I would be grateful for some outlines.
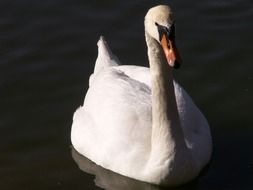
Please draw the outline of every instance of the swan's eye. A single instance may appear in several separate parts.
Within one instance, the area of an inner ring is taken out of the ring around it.
[[[167,27],[159,24],[156,22],[155,23],[155,24],[157,27],[159,35],[159,39],[161,42],[162,35],[164,35],[165,34],[170,40],[171,32],[171,28],[174,24],[174,21],[170,28]]]
[[[169,28],[165,26],[161,25],[156,22],[155,23],[155,24],[157,27],[159,35],[159,39],[161,42],[162,35],[164,34],[166,35],[168,39],[173,40],[175,37],[175,21],[173,20]]]

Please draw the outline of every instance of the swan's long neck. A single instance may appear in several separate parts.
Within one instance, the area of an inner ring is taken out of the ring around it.
[[[155,159],[156,164],[162,164],[168,160],[175,156],[176,150],[184,150],[186,146],[183,133],[180,122],[179,117],[176,101],[173,81],[172,70],[168,65],[165,58],[163,51],[159,43],[147,34],[146,35],[146,41],[148,49],[148,55],[150,67],[151,76],[152,94],[152,140],[151,144],[152,148],[150,159]]]

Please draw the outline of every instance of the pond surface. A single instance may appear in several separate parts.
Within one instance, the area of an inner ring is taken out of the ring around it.
[[[177,28],[177,44],[184,61],[182,67],[175,72],[175,77],[188,92],[206,116],[211,126],[214,144],[213,158],[209,166],[198,179],[179,189],[252,189],[253,169],[253,127],[252,123],[253,71],[253,0],[204,0],[193,3],[187,0],[177,1],[150,1],[146,0],[126,1],[42,0],[0,0],[0,151],[0,190],[58,189],[160,189],[155,187],[122,177],[96,166],[79,155],[71,148],[70,133],[73,113],[82,103],[88,87],[88,79],[93,70],[97,52],[96,42],[101,34],[105,36],[114,53],[120,58],[122,63],[148,66],[143,29],[143,18],[149,8],[160,3],[170,4],[173,9]]]

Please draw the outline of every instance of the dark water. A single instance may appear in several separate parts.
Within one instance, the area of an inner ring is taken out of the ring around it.
[[[253,5],[252,0],[203,0],[198,2],[186,1],[126,1],[42,0],[0,0],[0,160],[0,190],[25,189],[139,189],[160,189],[155,187],[122,177],[96,167],[71,150],[70,134],[72,115],[76,108],[81,105],[87,88],[89,75],[93,69],[97,51],[96,43],[100,34],[104,35],[116,55],[126,64],[147,65],[146,50],[143,33],[143,18],[148,8],[161,2],[171,5],[174,11],[177,28],[177,42],[184,61],[183,65],[175,74],[176,78],[186,89],[205,114],[209,121],[213,135],[214,147],[213,159],[210,165],[200,177],[192,183],[186,185],[181,189],[251,189],[253,177],[253,136],[252,116],[253,49]],[[79,169],[78,166],[83,169],[86,173]]]

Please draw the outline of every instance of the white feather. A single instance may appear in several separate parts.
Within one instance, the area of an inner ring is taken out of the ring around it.
[[[158,152],[154,156],[152,152],[155,147],[152,143],[152,103],[151,99],[152,93],[150,69],[145,67],[124,65],[120,66],[120,62],[112,53],[104,39],[100,38],[98,45],[98,56],[96,61],[95,70],[90,80],[90,86],[87,92],[83,105],[75,112],[73,120],[71,135],[72,144],[77,151],[103,167],[126,176],[155,184],[172,185],[184,183],[196,177],[200,171],[208,162],[210,158],[212,150],[211,136],[208,124],[204,116],[195,105],[190,97],[180,85],[174,81],[174,87],[176,102],[183,134],[187,149],[187,157],[181,157],[176,160],[172,157],[165,156],[162,164],[156,164],[165,154]],[[158,136],[158,147],[168,147],[173,145],[168,141],[160,141]],[[174,169],[173,162],[178,162],[180,166]],[[180,150],[172,150],[176,152],[180,152]],[[189,159],[189,163],[184,161]]]

